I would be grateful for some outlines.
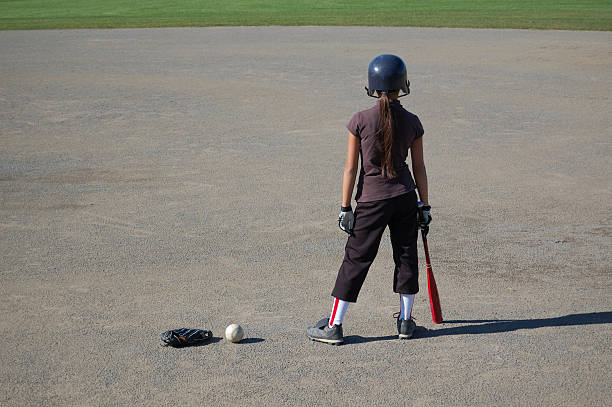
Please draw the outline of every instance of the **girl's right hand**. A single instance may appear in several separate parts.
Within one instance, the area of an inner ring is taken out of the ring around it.
[[[431,208],[429,205],[425,205],[419,201],[417,211],[417,223],[425,237],[427,235],[432,218],[431,213]]]

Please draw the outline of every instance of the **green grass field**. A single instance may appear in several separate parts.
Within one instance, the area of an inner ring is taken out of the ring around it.
[[[133,27],[270,25],[407,26],[497,28],[566,29],[571,30],[612,30],[612,0],[402,0],[267,0],[97,0],[0,0],[0,29],[112,28]]]

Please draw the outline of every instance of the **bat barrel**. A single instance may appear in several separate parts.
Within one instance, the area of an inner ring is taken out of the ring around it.
[[[443,321],[441,309],[437,287],[433,273],[431,265],[427,241],[426,237],[422,234],[423,243],[426,260],[428,288],[430,303],[432,318],[433,322],[437,324],[442,323]]]

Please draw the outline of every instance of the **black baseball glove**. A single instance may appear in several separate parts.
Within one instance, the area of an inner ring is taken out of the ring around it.
[[[161,340],[168,346],[179,347],[197,344],[210,340],[213,336],[211,331],[207,330],[195,329],[182,328],[178,329],[170,330],[161,334]]]

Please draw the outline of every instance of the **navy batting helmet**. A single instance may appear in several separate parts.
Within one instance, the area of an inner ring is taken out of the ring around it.
[[[402,59],[397,56],[389,54],[384,54],[378,56],[373,59],[369,66],[368,73],[368,86],[366,90],[369,96],[373,96],[375,91],[380,91],[385,93],[402,90],[406,93],[403,96],[410,93],[406,67]]]

